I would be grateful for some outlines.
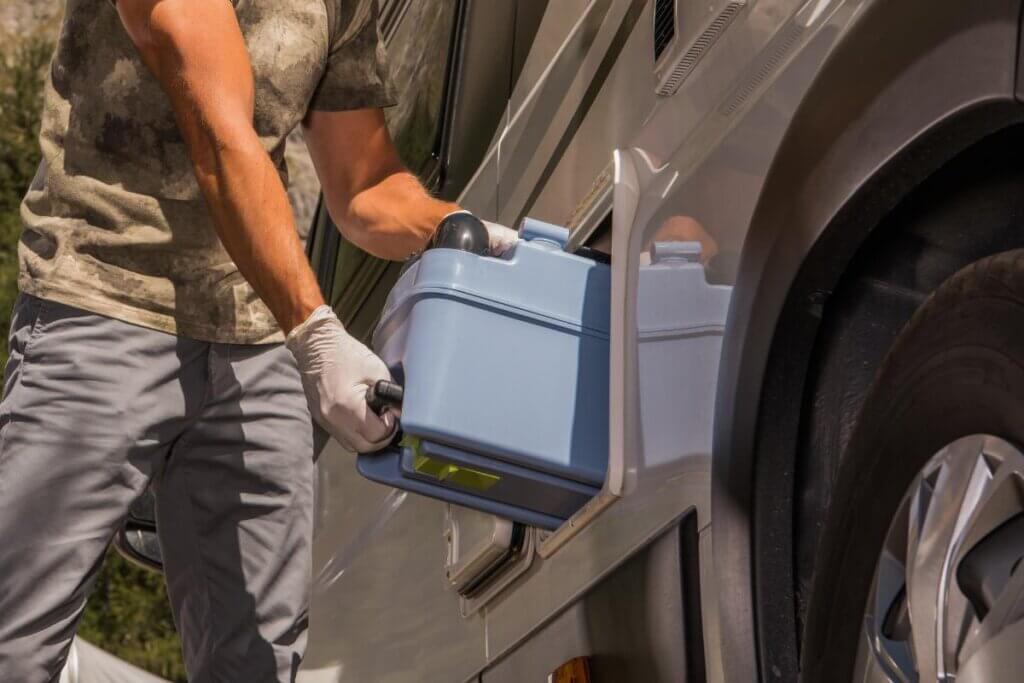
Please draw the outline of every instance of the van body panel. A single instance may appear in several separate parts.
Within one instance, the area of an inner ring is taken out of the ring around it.
[[[788,676],[790,663],[774,644],[755,639],[755,599],[770,601],[768,578],[757,578],[753,564],[755,437],[769,352],[785,299],[809,252],[861,189],[923,135],[971,110],[1014,99],[1020,0],[968,4],[897,0],[747,0],[709,42],[672,95],[657,95],[665,74],[688,55],[730,3],[678,0],[678,35],[655,64],[653,51],[654,1],[620,0],[562,0],[547,3],[485,159],[460,193],[460,203],[487,218],[514,225],[525,216],[570,226],[585,206],[612,206],[613,307],[609,476],[599,512],[570,529],[539,537],[539,552],[522,575],[470,612],[446,579],[445,504],[362,481],[351,458],[333,443],[321,458],[315,584],[307,681],[516,681],[515,672],[545,673],[570,657],[611,653],[606,637],[610,596],[631,592],[628,621],[692,639],[682,624],[695,606],[676,595],[664,601],[644,590],[644,582],[690,552],[676,541],[681,523],[694,518],[699,541],[699,621],[708,680],[751,681],[773,666]],[[715,395],[707,396],[706,448],[646,458],[639,414],[637,313],[638,275],[653,242],[683,223],[718,253],[706,270],[709,283],[734,286]],[[673,682],[687,666],[654,636],[625,674]],[[1014,114],[982,115],[977,126],[944,151],[950,155],[991,126],[1007,124]],[[796,639],[792,610],[777,609],[779,639]],[[929,157],[916,173],[928,173],[943,160]],[[865,224],[886,206],[865,206]],[[849,239],[848,254],[865,237],[862,233]],[[778,558],[766,553],[768,573]]]

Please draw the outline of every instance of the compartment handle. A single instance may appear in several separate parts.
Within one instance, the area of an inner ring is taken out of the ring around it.
[[[379,415],[388,407],[399,409],[401,407],[404,396],[404,388],[397,383],[386,380],[380,380],[366,390],[366,401],[371,410],[375,413]]]
[[[553,245],[559,249],[564,249],[569,239],[569,230],[563,227],[547,223],[527,217],[522,221],[520,232],[522,240],[538,243],[545,243]]]

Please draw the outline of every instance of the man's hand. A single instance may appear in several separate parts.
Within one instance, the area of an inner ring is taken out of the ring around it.
[[[496,256],[500,256],[511,250],[515,246],[519,236],[517,232],[505,226],[495,223],[487,221],[482,221],[487,229],[489,238],[489,250],[491,255]]]
[[[321,426],[347,450],[358,453],[372,452],[386,446],[395,432],[397,422],[389,411],[378,417],[368,406],[365,399],[367,390],[379,380],[392,380],[391,376],[385,364],[367,348],[347,333],[330,307],[322,306],[288,335],[286,343],[297,359],[305,393],[313,416]]]
[[[121,20],[143,59],[170,99],[179,128],[190,153],[195,174],[212,215],[219,238],[241,272],[268,306],[286,333],[307,318],[324,301],[296,233],[293,218],[283,184],[254,128],[254,79],[247,49],[231,3],[206,0],[120,0],[117,5]]]

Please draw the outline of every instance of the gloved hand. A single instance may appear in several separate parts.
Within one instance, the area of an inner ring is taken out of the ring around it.
[[[502,225],[487,221],[482,221],[487,229],[489,240],[489,249],[492,256],[501,256],[513,248],[519,236],[518,232]]]
[[[317,307],[307,320],[287,334],[286,345],[296,358],[307,400],[313,418],[347,450],[358,453],[372,452],[387,446],[398,426],[394,415],[386,411],[380,417],[370,409],[365,400],[367,389],[381,379],[392,380],[391,375],[383,361],[364,345],[347,333],[339,319],[328,305]]]

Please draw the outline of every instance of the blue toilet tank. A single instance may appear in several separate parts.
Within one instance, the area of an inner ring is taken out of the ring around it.
[[[388,299],[372,344],[405,389],[401,417],[403,444],[380,454],[359,455],[358,470],[370,479],[544,527],[555,527],[599,491],[605,476],[608,453],[608,397],[610,269],[608,265],[564,252],[568,230],[527,219],[513,253],[498,259],[450,249],[429,249],[402,274]]]

